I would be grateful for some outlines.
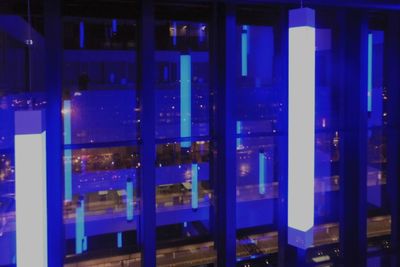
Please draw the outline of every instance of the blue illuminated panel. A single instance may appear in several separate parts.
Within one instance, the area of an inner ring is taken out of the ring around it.
[[[259,153],[259,193],[261,194],[265,194],[265,184],[266,166],[266,157],[263,150],[262,149]]]
[[[80,254],[87,249],[87,245],[86,243],[87,241],[85,235],[85,225],[84,216],[85,212],[84,207],[84,201],[83,197],[77,202],[75,223],[76,235],[76,243],[75,252],[76,254]]]
[[[373,68],[373,35],[374,34],[370,33],[368,35],[368,93],[367,91],[368,99],[368,112],[371,112],[372,110],[372,88]]]
[[[197,209],[198,207],[198,164],[196,163],[197,164],[192,164],[192,171],[191,169],[192,177],[192,209]]]
[[[65,197],[65,201],[71,201],[72,199],[72,153],[71,149],[65,149],[64,152],[64,172],[65,194],[64,199]],[[71,143],[71,101],[66,99],[63,103],[64,128],[64,144],[66,145],[70,145]]]
[[[180,114],[180,134],[183,138],[187,137],[191,137],[191,56],[186,54],[180,56],[180,109],[181,107]],[[191,141],[181,141],[181,147],[186,148],[191,147]]]
[[[117,237],[117,246],[118,248],[122,248],[122,243],[123,245],[122,240],[122,233],[120,232],[118,232]]]
[[[80,48],[84,48],[85,36],[85,30],[84,23],[82,20],[79,25],[80,40],[79,38],[80,43],[78,44],[80,44]]]
[[[288,145],[289,145],[288,166],[288,243],[294,246],[305,249],[312,245],[313,241],[313,235],[312,231],[314,223],[314,184],[315,116],[315,11],[306,7],[289,11],[289,128]]]
[[[242,122],[241,121],[237,121],[236,126],[236,134],[239,134],[237,135],[241,134],[242,124]],[[242,146],[242,138],[240,137],[239,136],[236,140],[236,145],[237,149],[240,149]]]
[[[248,27],[249,26],[245,25],[242,27],[241,42],[241,60],[242,58],[241,74],[243,76],[247,76],[248,72]]]
[[[128,221],[132,221],[133,219],[134,213],[133,198],[134,196],[133,191],[134,191],[133,187],[133,183],[131,179],[128,179],[126,186],[126,216]]]
[[[118,20],[114,19],[112,21],[112,32],[115,33],[117,32],[117,21]]]
[[[43,266],[47,266],[48,259],[47,246],[47,215],[46,170],[46,132],[44,128],[44,121],[43,116],[44,112],[38,110],[34,111],[17,111],[15,114],[15,179],[16,223],[16,255],[18,267]]]

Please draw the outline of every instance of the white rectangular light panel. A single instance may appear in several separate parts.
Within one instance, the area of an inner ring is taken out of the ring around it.
[[[315,15],[313,10],[308,8],[302,8],[289,11],[289,106],[289,131],[288,144],[289,148],[288,165],[288,240],[289,244],[302,248],[306,248],[312,245],[312,230],[314,223],[314,160],[315,126]]]
[[[16,227],[17,267],[47,266],[47,207],[46,184],[46,133],[43,127],[43,115],[42,111],[17,111],[15,114],[16,135],[15,133],[15,184],[16,206]]]

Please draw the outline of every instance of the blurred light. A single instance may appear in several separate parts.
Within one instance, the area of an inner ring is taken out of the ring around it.
[[[118,232],[117,237],[117,244],[118,248],[122,248],[122,233],[120,232]]]
[[[82,20],[80,23],[79,29],[80,29],[79,33],[80,31],[80,40],[79,38],[80,43],[80,47],[81,49],[84,48],[85,36],[85,30],[84,23]]]
[[[85,237],[85,221],[84,219],[85,215],[84,202],[85,204],[83,197],[81,197],[81,198],[77,203],[76,211],[75,224],[75,239],[76,237],[75,244],[75,252],[76,254],[80,254],[85,250],[87,249],[87,243],[86,245],[87,240]]]
[[[259,152],[259,193],[261,194],[265,194],[265,176],[266,172],[265,167],[266,167],[265,162],[266,158],[263,150]]]
[[[134,196],[134,192],[133,183],[131,179],[128,179],[126,186],[126,216],[128,221],[132,221],[134,216],[134,208],[133,204],[134,200],[133,198]]]
[[[241,42],[241,57],[242,61],[241,70],[241,75],[243,76],[247,76],[248,72],[248,27],[249,26],[245,25],[242,27]]]
[[[191,55],[185,54],[180,56],[180,133],[182,138],[191,137]],[[191,141],[181,141],[181,147],[186,148],[191,147]]]
[[[374,34],[370,33],[368,35],[368,93],[367,91],[368,99],[368,112],[371,112],[372,110],[372,86],[373,64],[373,35]]]
[[[46,132],[43,126],[43,111],[16,111],[15,116],[15,174],[16,218],[16,256],[18,267],[43,266],[47,266],[47,211],[46,168]]]
[[[236,126],[236,134],[240,135],[241,133],[242,126],[242,122],[241,121],[237,121]],[[237,141],[236,143],[237,149],[239,149],[243,147],[242,144],[242,138],[240,137],[238,137],[236,141]]]
[[[310,246],[313,238],[312,228],[314,224],[314,154],[315,149],[314,145],[315,139],[315,11],[306,7],[289,11],[289,126],[288,189],[288,243],[294,246],[304,249]]]
[[[192,164],[192,209],[197,209],[198,207],[198,167],[197,162],[196,164]]]
[[[67,201],[71,201],[72,199],[72,151],[69,149],[65,149],[64,152],[64,178],[65,188],[64,195],[65,193],[64,200]],[[63,119],[64,125],[64,145],[70,145],[71,143],[71,101],[69,100],[64,100],[63,105],[63,112],[64,121]]]
[[[118,20],[114,19],[112,21],[112,32],[115,33],[117,32],[117,27],[118,29],[117,25],[117,21]]]

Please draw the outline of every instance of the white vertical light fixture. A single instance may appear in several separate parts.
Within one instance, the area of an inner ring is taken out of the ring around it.
[[[46,137],[44,113],[42,110],[31,110],[27,111],[19,111],[15,112],[15,176],[16,214],[16,233],[17,263],[18,267],[43,266],[48,266],[47,243],[47,201],[46,178]]]
[[[315,11],[309,8],[289,10],[289,105],[288,162],[288,243],[299,248],[305,249],[311,246],[313,242],[314,208],[314,171],[315,123]]]

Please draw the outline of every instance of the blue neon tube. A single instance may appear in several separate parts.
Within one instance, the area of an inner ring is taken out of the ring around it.
[[[266,165],[266,158],[263,150],[259,152],[259,193],[261,194],[265,194],[265,183]]]
[[[123,233],[119,232],[117,234],[117,246],[118,248],[122,248],[122,234]]]
[[[84,23],[82,20],[80,23],[80,29],[79,27],[80,31],[79,30],[80,34],[80,47],[81,49],[84,48],[85,38],[85,30]]]
[[[87,249],[87,241],[85,235],[85,231],[84,212],[85,214],[84,207],[84,200],[82,197],[78,202],[78,204],[76,208],[75,228],[76,232],[76,240],[75,252],[76,254],[80,254]]]
[[[241,134],[242,124],[242,122],[241,121],[237,121],[236,126],[236,134],[239,134],[237,135]],[[237,137],[236,142],[236,146],[238,150],[241,147],[242,143],[242,139],[241,137]]]
[[[64,197],[65,201],[71,201],[72,199],[72,151],[69,149],[65,149],[64,152],[64,173],[65,193],[64,191],[65,196]],[[64,128],[64,144],[66,145],[70,145],[71,143],[71,101],[66,99],[63,103]]]
[[[374,34],[370,33],[368,35],[368,94],[367,92],[368,98],[368,112],[371,112],[372,110],[372,92],[373,66],[373,35]]]
[[[133,199],[134,195],[133,193],[134,189],[133,188],[133,184],[132,180],[128,180],[126,186],[126,216],[128,221],[132,221],[134,217],[134,212]]]
[[[241,57],[242,61],[241,70],[241,75],[243,76],[247,76],[248,74],[248,27],[249,26],[245,25],[242,27],[241,42]]]
[[[197,164],[192,164],[192,196],[191,194],[192,200],[192,209],[197,209],[198,207],[198,164],[196,163]]]
[[[186,54],[180,56],[180,109],[181,107],[180,114],[180,131],[181,137],[188,138],[186,137],[191,137],[191,56]],[[191,147],[191,141],[181,141],[181,147],[186,148]]]

